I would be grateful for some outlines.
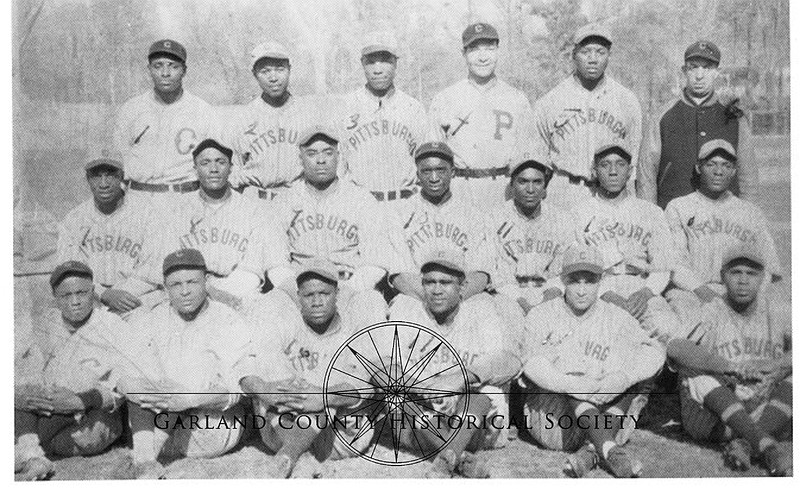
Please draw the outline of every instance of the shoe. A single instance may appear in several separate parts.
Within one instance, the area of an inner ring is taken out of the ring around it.
[[[622,427],[617,431],[614,442],[618,445],[623,446],[628,442],[635,430],[636,424],[632,418],[634,416],[638,420],[641,413],[647,404],[648,400],[648,395],[644,394],[639,394],[634,397],[626,413],[626,417],[622,419]]]
[[[725,462],[731,469],[739,471],[745,471],[750,469],[751,465],[752,450],[749,443],[743,439],[734,439],[725,445],[723,452],[723,457]]]
[[[430,468],[425,473],[425,478],[452,478],[457,465],[457,458],[455,454],[452,450],[445,450],[444,452],[439,454],[434,460]]]
[[[51,477],[55,472],[55,468],[53,462],[46,458],[37,456],[29,459],[25,461],[17,480],[26,481],[32,481],[45,480]]]
[[[457,473],[466,478],[475,479],[483,479],[490,478],[490,475],[488,467],[484,461],[483,461],[475,454],[464,452],[456,469]]]
[[[770,476],[783,477],[793,477],[793,465],[791,445],[786,442],[779,442],[772,445],[765,450],[763,454],[763,460],[768,472]]]
[[[268,471],[267,477],[273,479],[288,479],[291,475],[295,465],[295,463],[288,455],[282,454],[276,454]]]
[[[624,448],[617,446],[613,446],[609,451],[607,458],[601,459],[601,463],[605,469],[611,473],[615,478],[636,478],[641,476],[643,470],[641,462],[630,456]]]
[[[578,478],[582,478],[598,466],[598,457],[595,448],[590,444],[586,444],[574,453],[568,456],[565,464],[564,471],[569,477]]]
[[[134,463],[132,467],[134,478],[140,480],[162,480],[166,479],[166,468],[156,460],[146,461],[147,462]]]

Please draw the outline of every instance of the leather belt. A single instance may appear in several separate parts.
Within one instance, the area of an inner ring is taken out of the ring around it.
[[[581,175],[576,175],[561,169],[554,169],[554,174],[565,177],[570,184],[577,185],[583,185],[589,188],[594,188],[598,183],[586,177]]]
[[[645,277],[646,278],[649,274],[648,272],[640,268],[633,265],[627,264],[622,264],[614,266],[610,270],[611,275],[625,275]]]
[[[537,276],[517,276],[516,278],[518,283],[520,287],[525,288],[538,288],[542,287],[546,281],[545,277]]]
[[[258,189],[257,193],[259,198],[265,200],[272,200],[279,194],[275,190],[258,188]]]
[[[494,179],[500,176],[508,176],[508,167],[500,167],[498,168],[481,169],[461,168],[455,168],[455,175],[464,178],[490,178]]]
[[[139,182],[131,180],[129,183],[129,188],[135,190],[159,193],[173,192],[178,193],[188,193],[199,189],[200,185],[198,181],[186,182],[179,184],[168,185],[166,184],[154,184]]]
[[[372,195],[379,201],[391,201],[399,199],[406,199],[412,197],[416,193],[416,189],[400,189],[402,190],[382,191],[371,191]]]

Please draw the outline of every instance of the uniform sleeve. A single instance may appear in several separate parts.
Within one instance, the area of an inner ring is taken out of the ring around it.
[[[671,272],[677,260],[677,254],[675,250],[673,238],[671,231],[664,212],[658,207],[652,209],[651,219],[653,224],[653,233],[650,244],[647,249],[648,259],[650,266],[650,273],[646,281],[647,286],[654,294],[659,295],[664,291],[670,279]]]
[[[224,328],[219,328],[223,335],[216,344],[217,353],[221,361],[224,387],[230,392],[240,392],[239,382],[241,378],[248,374],[252,355],[251,328],[247,326],[244,319],[232,310],[228,310],[228,319],[225,323]]]
[[[655,204],[657,201],[657,181],[661,155],[661,143],[660,122],[664,112],[663,110],[658,116],[650,118],[649,125],[642,148],[640,155],[636,181],[637,193],[638,197]]]
[[[395,265],[396,258],[394,253],[389,251],[394,249],[389,236],[390,228],[387,224],[389,211],[384,206],[380,206],[372,196],[365,195],[360,199],[359,212],[359,251],[361,266],[373,266],[388,271]]]
[[[684,290],[692,291],[703,285],[703,281],[698,277],[696,273],[691,267],[688,246],[688,240],[679,211],[674,200],[667,205],[665,213],[672,237],[676,260],[673,275],[673,281],[675,285]]]
[[[623,341],[627,340],[630,351],[629,361],[625,362],[624,370],[632,385],[652,377],[662,368],[666,359],[666,351],[663,345],[655,338],[649,337],[636,320],[620,311],[618,321],[623,321],[625,325],[623,329]]]
[[[470,243],[470,246],[465,255],[465,260],[467,267],[473,271],[477,271],[484,272],[491,277],[495,267],[493,258],[495,254],[494,247],[494,242],[490,238],[490,234],[488,222],[485,218],[476,218],[475,221],[473,235],[477,237],[474,243]]]
[[[637,97],[633,92],[629,92],[629,97],[628,108],[631,112],[631,118],[630,141],[629,143],[633,161],[631,163],[634,170],[633,174],[629,181],[629,188],[631,193],[635,193],[635,188],[632,183],[637,179],[636,173],[638,169],[641,156],[643,137],[643,117],[641,105]]]
[[[86,261],[87,257],[81,251],[81,244],[83,240],[79,235],[81,231],[80,226],[71,211],[58,226],[57,251],[57,259],[59,264],[69,260]],[[88,230],[84,230],[84,232],[88,234]]]
[[[257,275],[262,280],[266,271],[279,267],[288,267],[290,262],[289,247],[287,234],[288,224],[285,218],[289,211],[288,204],[282,199],[263,205],[264,215],[259,221],[259,225],[253,230],[253,240],[249,244],[239,268],[244,271]]]
[[[553,147],[552,140],[552,135],[550,129],[551,125],[548,116],[547,109],[548,99],[546,95],[544,98],[538,100],[534,105],[533,109],[532,122],[533,142],[534,154],[545,155],[549,158],[552,152]]]
[[[115,148],[125,165],[127,165],[130,158],[130,142],[127,135],[128,130],[127,127],[130,117],[130,107],[128,103],[126,103],[121,106],[116,115],[114,124],[113,135],[113,143]]]
[[[519,373],[522,366],[521,360],[518,355],[514,353],[515,349],[511,344],[511,340],[508,336],[509,331],[492,307],[481,309],[476,307],[474,311],[479,311],[480,317],[476,318],[479,325],[479,331],[485,332],[481,337],[476,339],[481,345],[481,354],[468,369],[477,376],[481,384],[498,386],[507,383]]]
[[[759,187],[759,175],[757,162],[755,154],[753,138],[748,118],[744,116],[739,119],[738,129],[738,142],[737,147],[738,159],[738,180],[741,198],[753,202],[756,198]]]
[[[428,133],[425,139],[428,141],[444,141],[446,138],[446,133],[443,127],[444,121],[444,104],[445,106],[444,96],[442,92],[435,94],[432,100],[429,108],[428,119]]]
[[[755,215],[753,221],[760,223],[759,228],[759,243],[763,250],[766,263],[766,269],[773,277],[773,281],[781,280],[783,273],[774,239],[769,229],[767,220],[763,213],[759,208],[755,207]]]

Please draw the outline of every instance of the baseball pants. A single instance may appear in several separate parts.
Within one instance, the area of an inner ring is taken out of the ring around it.
[[[22,461],[46,454],[61,456],[87,456],[99,454],[111,445],[121,435],[123,428],[120,412],[110,412],[94,408],[77,416],[55,414],[48,417],[25,411],[15,410],[15,437],[17,441],[15,458]]]
[[[191,410],[180,413],[170,413],[160,420],[159,424],[168,422],[170,427],[174,427],[178,416],[188,420],[191,415],[199,416],[199,426],[223,426],[219,429],[187,428],[176,427],[169,430],[154,427],[153,447],[156,454],[162,453],[169,458],[189,457],[194,458],[212,458],[225,454],[236,446],[244,433],[244,410],[241,405],[237,405],[225,411],[214,411],[202,412],[198,410]],[[183,424],[188,425],[189,421],[184,421]],[[235,416],[240,421],[234,422]]]

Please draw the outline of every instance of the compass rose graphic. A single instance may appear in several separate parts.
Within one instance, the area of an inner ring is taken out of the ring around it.
[[[331,408],[329,402],[333,396],[365,399],[350,412],[345,414],[345,423],[331,423],[336,436],[351,450],[363,458],[382,465],[410,465],[430,458],[444,449],[460,430],[469,406],[469,388],[467,372],[460,357],[450,344],[438,333],[426,327],[413,323],[398,321],[388,321],[367,327],[354,334],[335,353],[327,369],[324,384],[324,402],[326,413],[330,419],[342,419],[342,413]],[[436,381],[445,377],[458,379],[458,387],[440,388]],[[356,416],[366,420],[358,429],[347,430]],[[365,449],[362,438],[374,436],[375,442]],[[348,389],[328,388],[344,384],[353,387]],[[387,446],[388,450],[376,451],[379,445]]]

